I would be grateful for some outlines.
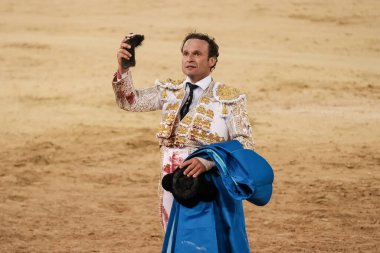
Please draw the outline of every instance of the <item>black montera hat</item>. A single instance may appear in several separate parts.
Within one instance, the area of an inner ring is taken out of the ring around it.
[[[217,190],[215,186],[204,178],[204,173],[195,178],[183,174],[187,167],[182,168],[177,168],[173,173],[165,175],[162,180],[162,185],[164,189],[171,192],[176,200],[181,204],[185,206],[190,208],[196,205],[201,201],[212,201],[216,198]]]
[[[133,67],[136,65],[135,52],[135,48],[141,45],[141,44],[144,39],[144,35],[138,34],[131,34],[127,36],[126,35],[127,41],[127,42],[131,47],[130,49],[126,48],[127,51],[132,55],[130,59],[129,60],[122,58],[122,62],[123,68],[126,68]]]

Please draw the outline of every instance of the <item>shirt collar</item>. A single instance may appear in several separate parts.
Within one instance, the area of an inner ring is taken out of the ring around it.
[[[212,79],[211,75],[208,75],[208,76],[199,81],[195,83],[194,84],[198,86],[204,90],[208,87],[212,80]],[[184,83],[191,82],[190,78],[188,77],[187,77],[184,82]]]

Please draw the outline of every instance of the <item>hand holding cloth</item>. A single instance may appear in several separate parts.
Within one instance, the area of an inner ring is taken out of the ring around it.
[[[272,185],[274,177],[273,170],[267,161],[253,150],[244,149],[238,141],[226,141],[228,142],[217,143],[201,147],[190,155],[187,159],[194,157],[200,157],[213,160],[218,168],[205,174],[205,179],[214,184],[217,189],[217,195],[214,201],[207,202],[201,201],[192,208],[188,208],[174,201],[171,212],[162,250],[164,253],[173,252],[177,253],[208,252],[223,253],[232,252],[243,253],[250,252],[246,233],[242,200],[247,200],[253,204],[261,206],[268,203],[272,194]]]

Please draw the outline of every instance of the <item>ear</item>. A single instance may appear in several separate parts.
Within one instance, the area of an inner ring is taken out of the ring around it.
[[[211,57],[208,59],[209,66],[211,69],[214,65],[215,67],[216,61],[216,57]]]

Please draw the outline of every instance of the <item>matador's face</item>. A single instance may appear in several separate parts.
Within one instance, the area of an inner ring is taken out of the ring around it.
[[[190,39],[185,42],[183,47],[182,54],[182,69],[183,73],[189,77],[193,83],[194,83],[204,78],[209,75],[211,71],[211,67],[215,65],[216,60],[215,57],[208,57],[208,49],[209,45],[206,41],[198,39]]]

